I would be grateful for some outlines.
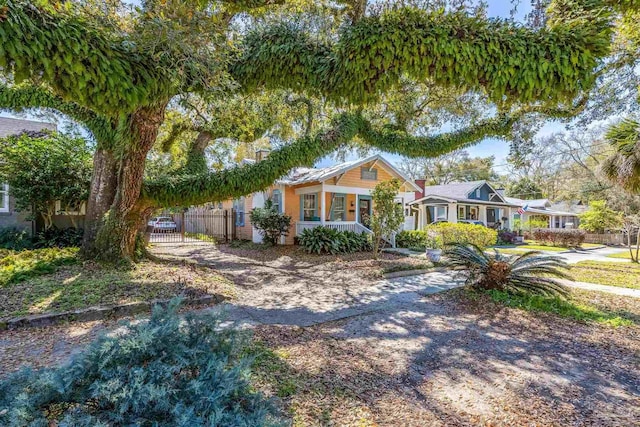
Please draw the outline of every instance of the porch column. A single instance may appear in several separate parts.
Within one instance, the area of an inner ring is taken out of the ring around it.
[[[487,210],[486,206],[482,205],[478,207],[478,220],[487,225]]]
[[[451,223],[457,223],[457,204],[455,203],[449,203],[447,209],[447,221]]]
[[[320,217],[322,226],[323,225],[325,224],[326,214],[326,205],[325,207],[326,201],[326,195],[324,187],[324,182],[322,183],[321,196],[321,206],[320,204],[321,210],[321,214],[320,212],[321,218]]]
[[[551,215],[550,218],[550,224],[549,228],[555,228],[555,215]]]

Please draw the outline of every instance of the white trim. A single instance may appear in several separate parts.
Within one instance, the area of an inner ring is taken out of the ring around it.
[[[312,186],[295,189],[295,193],[296,195],[300,195],[320,192],[322,189],[322,185],[316,185]]]
[[[0,184],[5,188],[1,191],[3,192],[2,198],[3,202],[1,206],[0,207],[0,212],[4,213],[8,213],[10,211],[9,200],[9,188],[8,184],[4,183],[6,184]]]
[[[336,193],[352,194],[363,195],[371,195],[371,189],[356,187],[341,186],[325,184],[323,189],[327,192]]]
[[[320,211],[320,221],[322,225],[324,225],[326,220],[326,199],[325,186],[324,182],[322,182],[321,186],[321,190]]]

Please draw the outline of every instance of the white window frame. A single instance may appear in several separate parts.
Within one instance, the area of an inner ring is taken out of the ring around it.
[[[338,220],[341,221],[346,221],[346,195],[335,195],[333,205],[331,211],[331,220],[334,221]],[[336,203],[338,199],[342,199],[342,209],[336,209]]]
[[[458,210],[457,219],[460,220],[466,220],[466,206],[458,206]]]
[[[361,167],[361,179],[363,180],[367,180],[376,181],[378,177],[378,169],[374,168]]]
[[[272,191],[271,198],[272,205],[278,213],[283,213],[282,198],[282,193],[280,190],[276,189]]]
[[[447,220],[447,207],[445,206],[435,206],[435,211],[434,209],[435,217],[435,221]],[[439,213],[442,212],[442,215]]]
[[[312,221],[312,218],[317,217],[318,205],[318,197],[317,193],[312,193],[308,194],[303,194],[302,215],[304,221]],[[306,207],[306,200],[313,200],[313,207]],[[305,214],[310,210],[311,215]]]
[[[9,208],[9,188],[8,184],[4,183],[0,185],[0,197],[2,201],[0,205],[0,212],[4,213],[8,213],[10,209]]]

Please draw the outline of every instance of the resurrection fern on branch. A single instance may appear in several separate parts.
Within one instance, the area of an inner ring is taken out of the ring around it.
[[[129,260],[133,254],[137,232],[155,207],[196,204],[245,195],[266,188],[293,167],[308,165],[358,136],[369,147],[410,156],[435,156],[479,141],[486,136],[508,139],[517,120],[524,114],[567,115],[562,106],[571,106],[594,85],[594,71],[609,52],[611,24],[618,9],[638,7],[632,2],[551,0],[546,27],[536,28],[451,10],[432,10],[396,5],[371,14],[364,4],[358,13],[342,5],[326,7],[340,29],[326,36],[289,18],[257,25],[245,15],[249,30],[239,35],[232,21],[241,12],[259,8],[267,15],[279,16],[281,0],[145,1],[135,8],[124,8],[125,2],[111,2],[109,8],[99,8],[92,2],[60,2],[49,0],[0,0],[0,76],[12,91],[0,92],[0,108],[14,109],[44,107],[58,110],[87,125],[97,142],[91,193],[87,206],[83,255],[112,261]],[[219,134],[204,135],[184,169],[177,175],[143,183],[145,162],[156,141],[167,110],[176,99],[192,96],[223,98],[237,90],[249,95],[273,88],[324,100],[342,114],[346,105],[348,117],[338,115],[324,131],[314,133],[308,125],[303,136],[273,155],[275,161],[213,174],[205,169],[204,146]],[[418,138],[408,134],[405,129],[381,126],[352,111],[372,106],[406,79],[476,94],[484,98],[499,115],[464,125],[454,132]],[[31,89],[12,92],[22,82]],[[315,13],[301,6],[301,13],[307,17]]]
[[[566,297],[568,293],[567,289],[556,279],[572,279],[565,271],[568,266],[560,257],[547,256],[537,251],[530,251],[513,258],[501,254],[496,250],[494,254],[488,254],[477,246],[457,244],[448,247],[445,252],[450,267],[459,268],[468,274],[467,284],[473,287],[487,290],[494,289],[515,294],[526,293]]]
[[[276,426],[285,425],[275,414],[273,405],[250,386],[250,368],[252,359],[246,356],[246,336],[233,329],[221,328],[218,318],[210,313],[187,313],[182,319],[177,313],[179,302],[175,299],[166,310],[156,306],[149,321],[127,324],[113,336],[103,336],[88,346],[86,350],[66,365],[34,371],[26,368],[0,381],[0,424],[7,427],[60,425],[77,426],[118,425],[160,426]]]

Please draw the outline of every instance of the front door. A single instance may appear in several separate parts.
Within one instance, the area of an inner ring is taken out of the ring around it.
[[[372,201],[370,198],[360,196],[359,203],[358,222],[368,227],[369,227],[371,213]]]
[[[497,222],[496,214],[496,210],[491,208],[490,208],[488,209],[487,210],[487,225],[493,224],[496,222]]]

